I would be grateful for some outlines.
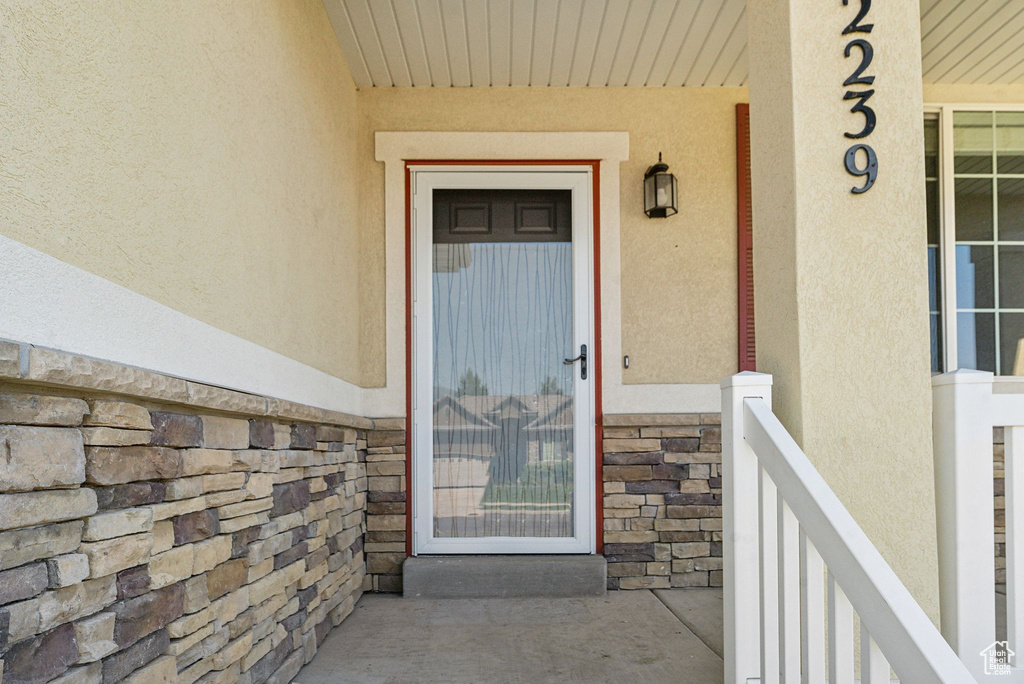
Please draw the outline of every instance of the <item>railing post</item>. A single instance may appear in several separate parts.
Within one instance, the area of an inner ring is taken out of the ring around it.
[[[1006,572],[1006,626],[1007,646],[1015,655],[1011,660],[1015,667],[1020,668],[1024,662],[1024,550],[1018,542],[1024,529],[1024,514],[1022,497],[1024,490],[1024,427],[1018,426],[1004,426],[1005,537]]]
[[[749,397],[760,397],[770,408],[772,377],[766,374],[743,372],[722,380],[722,420],[723,460],[722,464],[723,518],[724,642],[726,684],[746,684],[747,680],[760,678],[759,505],[758,460],[744,437],[743,400]]]
[[[940,592],[941,633],[975,678],[983,678],[981,652],[995,641],[993,454],[992,373],[962,369],[933,377],[933,429]]]

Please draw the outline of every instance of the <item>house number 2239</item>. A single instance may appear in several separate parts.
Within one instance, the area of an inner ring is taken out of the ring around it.
[[[876,154],[872,147],[864,142],[858,142],[850,147],[845,154],[844,161],[846,170],[852,175],[865,178],[864,185],[851,187],[851,192],[855,194],[866,193],[873,185],[877,177],[878,163]],[[874,84],[874,76],[864,74],[872,62],[874,54],[872,44],[865,38],[854,37],[845,47],[844,54],[845,58],[860,57],[860,62],[843,83],[843,86],[869,86]],[[874,110],[866,103],[876,93],[871,87],[860,90],[847,90],[844,95],[844,101],[854,101],[850,112],[863,115],[864,119],[863,128],[856,132],[846,132],[844,137],[859,140],[869,137],[876,125],[876,116]],[[852,22],[842,30],[843,35],[863,33],[869,35],[875,25],[864,22],[871,8],[871,0],[859,0],[860,8]],[[842,0],[844,6],[850,5],[850,0]]]

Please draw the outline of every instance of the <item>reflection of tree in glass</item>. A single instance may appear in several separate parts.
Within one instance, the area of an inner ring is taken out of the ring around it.
[[[488,386],[484,383],[481,377],[472,369],[468,369],[461,377],[459,381],[459,387],[455,396],[461,397],[466,396],[484,396],[489,394]]]
[[[538,394],[541,395],[564,395],[564,390],[560,387],[556,378],[549,376],[542,381]]]

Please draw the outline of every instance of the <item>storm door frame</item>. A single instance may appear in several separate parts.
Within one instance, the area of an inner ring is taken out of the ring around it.
[[[594,174],[592,166],[566,165],[490,167],[417,166],[409,168],[410,199],[409,272],[411,316],[410,325],[411,483],[406,483],[412,497],[412,554],[589,554],[597,551],[596,506],[597,490],[595,452],[596,397],[600,381],[598,358],[591,357],[589,378],[582,381],[578,371],[574,373],[575,410],[574,419],[574,536],[553,538],[501,537],[441,538],[433,537],[433,463],[432,303],[433,189],[559,189],[572,191],[573,299],[574,350],[579,350],[581,343],[595,350]]]

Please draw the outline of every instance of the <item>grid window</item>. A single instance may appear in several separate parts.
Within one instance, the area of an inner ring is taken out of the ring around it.
[[[1024,375],[1024,112],[999,112],[972,111],[953,113],[953,204],[955,223],[952,227],[955,256],[952,262],[953,273],[946,273],[955,281],[956,355],[958,367],[991,371],[1000,375]],[[941,230],[932,228],[933,212],[938,212],[938,202],[929,200],[929,262],[938,264],[941,254]],[[937,164],[926,163],[926,183],[938,185]],[[930,271],[930,288],[940,292],[938,265]],[[935,338],[942,335],[933,332],[933,371],[937,371]],[[942,308],[937,296],[932,301],[933,331],[935,311]],[[928,127],[926,123],[926,157],[928,153]]]
[[[943,372],[943,351],[941,267],[939,259],[941,235],[939,174],[939,133],[937,117],[927,117],[924,124],[927,213],[927,234],[929,293],[929,312],[931,348],[931,369],[933,373]]]

